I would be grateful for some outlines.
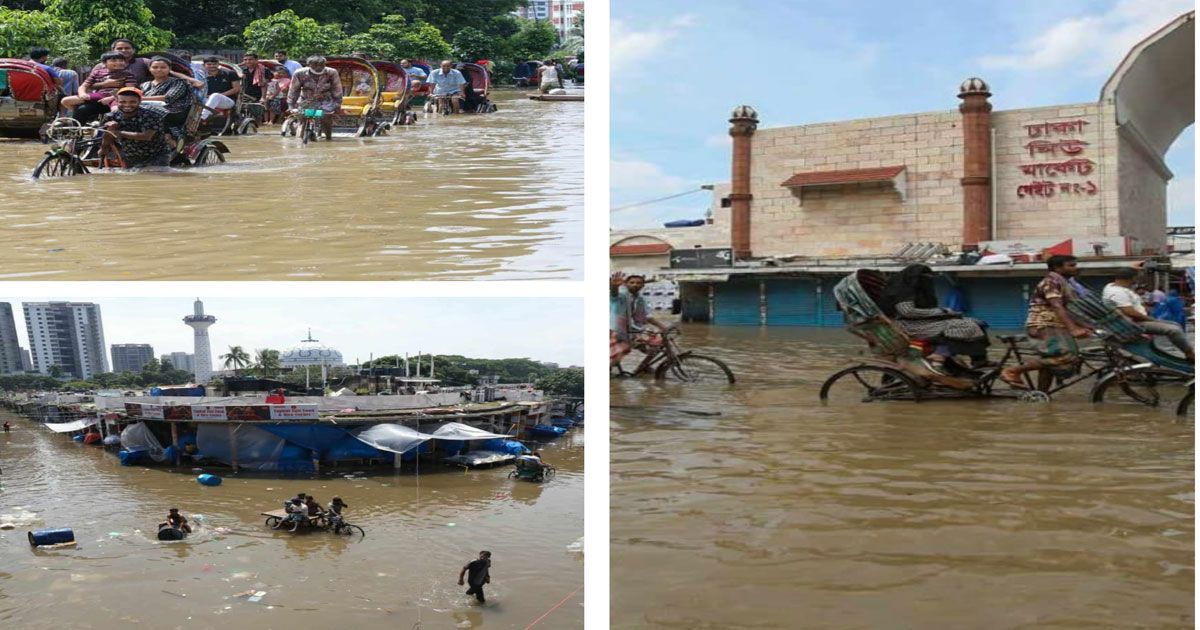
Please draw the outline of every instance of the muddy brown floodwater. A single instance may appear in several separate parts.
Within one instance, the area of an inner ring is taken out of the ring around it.
[[[684,326],[683,345],[727,359],[741,380],[732,389],[665,386],[643,381],[613,380],[611,453],[612,623],[617,628],[1184,628],[1193,627],[1194,423],[1177,421],[1171,410],[1085,402],[1082,388],[1044,404],[1009,401],[952,401],[818,404],[817,391],[825,377],[847,365],[862,345],[842,331]]]
[[[342,137],[304,147],[294,138],[280,138],[275,127],[264,127],[262,135],[225,138],[231,152],[225,165],[164,173],[105,173],[55,180],[32,181],[30,174],[47,147],[37,142],[0,140],[0,246],[4,250],[0,279],[115,280],[289,280],[582,279],[583,103],[530,102],[523,91],[496,91],[497,114],[423,118],[414,126],[395,129],[389,137],[366,139]]]
[[[193,472],[120,466],[115,457],[97,447],[78,445],[22,419],[14,419],[14,432],[0,435],[0,521],[16,521],[16,530],[0,531],[0,628],[187,628],[192,629],[347,628],[439,628],[524,628],[583,584],[583,430],[540,449],[559,474],[545,485],[507,479],[507,467],[456,473],[443,468],[415,477],[408,466],[398,476],[385,471],[345,478],[354,468],[313,477],[229,476],[226,470],[212,469],[226,479],[219,487],[200,487]],[[282,501],[302,491],[312,493],[325,505],[336,494],[349,503],[346,519],[365,528],[366,538],[350,542],[325,531],[292,534],[265,529],[260,512],[281,507]],[[494,552],[488,604],[477,606],[455,582],[460,568],[483,548]],[[201,526],[197,533],[178,543],[157,543],[153,533],[169,507],[177,507]],[[33,551],[26,539],[26,531],[46,527],[72,527],[80,544],[76,550]],[[582,589],[538,624],[538,629],[583,627]],[[267,591],[258,604],[236,595],[249,590]]]

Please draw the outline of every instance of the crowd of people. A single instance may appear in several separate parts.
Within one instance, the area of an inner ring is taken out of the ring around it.
[[[1024,330],[1036,349],[1036,357],[1019,365],[1006,367],[998,377],[1014,388],[1027,389],[1026,373],[1038,372],[1036,388],[1046,392],[1055,377],[1064,378],[1076,373],[1081,363],[1078,340],[1091,337],[1095,332],[1070,312],[1067,305],[1092,291],[1078,280],[1078,259],[1072,255],[1052,255],[1046,261],[1048,272],[1031,293]],[[927,264],[911,264],[890,277],[878,301],[880,309],[912,339],[929,343],[932,351],[925,357],[935,370],[943,370],[958,357],[967,357],[967,368],[981,369],[993,366],[988,357],[989,336],[987,323],[938,304],[934,283],[935,274]],[[1142,270],[1132,267],[1118,269],[1100,293],[1105,304],[1138,325],[1145,334],[1165,339],[1189,361],[1195,361],[1194,348],[1187,336],[1187,316],[1184,302],[1176,288],[1166,291],[1136,284]],[[618,272],[611,275],[610,316],[610,366],[620,368],[622,359],[635,349],[644,353],[643,364],[652,360],[661,347],[654,339],[671,326],[652,317],[641,292],[646,278],[638,274],[625,275]]]

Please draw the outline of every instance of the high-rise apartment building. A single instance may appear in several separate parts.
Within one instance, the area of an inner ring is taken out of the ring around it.
[[[515,10],[514,14],[524,19],[549,21],[557,31],[560,42],[576,29],[576,23],[580,14],[584,11],[584,2],[580,0],[571,1],[565,0],[529,0],[526,5]]]
[[[195,369],[194,364],[194,355],[184,352],[173,352],[161,355],[160,360],[163,364],[169,362],[174,369],[182,370],[194,373]]]
[[[0,301],[0,374],[13,374],[22,372],[21,353],[13,311],[10,303]]]
[[[49,375],[56,365],[63,376],[85,379],[109,370],[99,305],[92,303],[58,302],[27,303],[22,304],[31,352],[34,371]]]
[[[111,344],[112,371],[116,373],[127,371],[138,372],[155,357],[152,346],[148,344]]]

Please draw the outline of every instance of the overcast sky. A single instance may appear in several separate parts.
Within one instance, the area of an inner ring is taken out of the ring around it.
[[[569,298],[369,298],[257,299],[253,298],[203,298],[206,313],[216,316],[218,322],[209,330],[214,361],[232,345],[240,345],[252,354],[256,348],[287,349],[304,339],[310,326],[314,338],[341,351],[347,363],[368,360],[370,354],[456,354],[477,358],[528,358],[568,365],[583,365],[582,300]],[[193,352],[192,330],[180,321],[192,311],[192,298],[89,298],[86,294],[48,298],[17,298],[0,300],[12,303],[22,347],[28,348],[21,302],[69,301],[90,302],[100,304],[106,343],[150,343],[156,356],[176,351]]]
[[[957,88],[964,79],[978,75],[990,84],[995,110],[1096,101],[1104,83],[1132,45],[1193,7],[1191,0],[959,0],[892,1],[764,0],[748,3],[708,0],[665,0],[653,2],[623,0],[612,2],[612,208],[729,180],[730,158],[727,118],[734,105],[749,104],[758,110],[763,128],[958,108]],[[1169,184],[1169,225],[1194,225],[1194,129],[1188,128],[1174,144],[1166,159],[1176,178]],[[655,226],[668,219],[702,218],[711,198],[708,193],[697,193],[675,201],[615,212],[611,223],[618,228]]]

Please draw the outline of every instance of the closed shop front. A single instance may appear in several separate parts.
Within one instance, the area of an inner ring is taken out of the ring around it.
[[[766,281],[767,315],[767,325],[807,326],[814,327],[821,325],[821,304],[818,280],[814,278],[771,279]]]
[[[732,279],[727,282],[714,284],[714,325],[760,325],[760,282],[756,279],[740,279]]]
[[[1039,279],[1034,277],[1008,278],[960,278],[958,282],[963,291],[965,301],[966,313],[972,317],[986,321],[992,330],[1007,330],[1014,331],[1023,329],[1028,311],[1029,296]]]

